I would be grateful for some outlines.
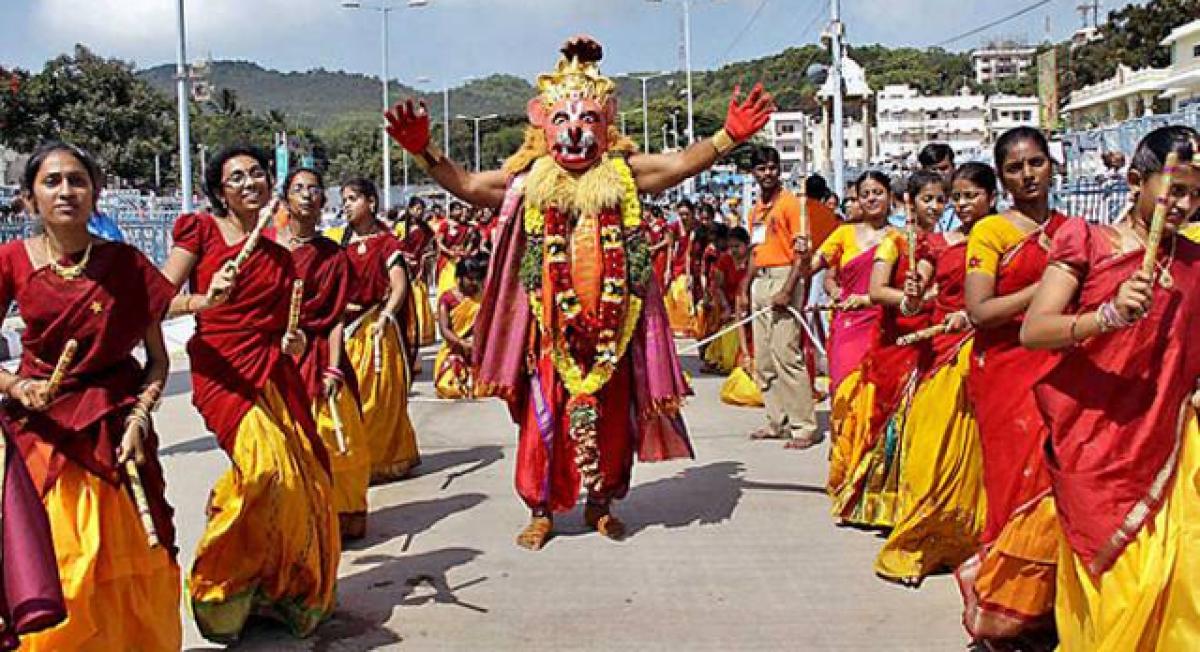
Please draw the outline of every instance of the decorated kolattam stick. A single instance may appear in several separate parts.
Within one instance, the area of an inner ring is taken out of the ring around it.
[[[243,244],[241,249],[233,262],[235,270],[240,270],[240,268],[249,258],[255,249],[262,233],[271,222],[272,218],[278,207],[280,202],[279,198],[275,197],[260,213],[258,221],[255,226],[247,236]]]
[[[912,272],[916,272],[916,245],[917,241],[916,228],[916,220],[915,209],[911,198],[909,194],[905,192],[904,199],[906,215],[905,232],[907,247],[908,268]]]
[[[1156,203],[1147,237],[1145,250],[1141,268],[1142,272],[1148,275],[1154,275],[1157,259],[1157,255],[1165,223],[1170,190],[1179,161],[1179,156],[1174,150],[1167,155],[1162,172],[1162,191],[1156,199]]]
[[[78,343],[76,339],[71,339],[66,342],[47,384],[46,392],[51,401],[57,393],[64,379],[68,368],[72,362],[76,354],[78,347]]]
[[[800,191],[798,199],[800,208],[799,217],[799,235],[806,238],[810,235],[808,210],[807,205],[807,188],[808,178],[804,176],[801,180],[799,189]]]
[[[135,461],[131,459],[126,461],[124,466],[130,483],[130,488],[141,522],[146,534],[148,545],[153,548],[159,546],[160,542],[154,522],[145,490]]]
[[[899,338],[895,341],[897,346],[907,346],[931,339],[936,336],[947,332],[947,326],[944,324],[939,324],[910,333]]]
[[[293,283],[287,328],[287,333],[291,333],[297,330],[299,325],[304,285],[303,280],[297,278]]]
[[[345,437],[343,425],[334,396],[327,397],[331,419],[333,423],[335,432],[337,448],[339,454],[344,455],[348,452],[348,447]]]

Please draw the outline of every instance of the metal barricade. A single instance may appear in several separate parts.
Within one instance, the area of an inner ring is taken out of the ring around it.
[[[1112,180],[1077,179],[1060,185],[1054,189],[1052,206],[1066,215],[1082,217],[1093,223],[1106,224],[1114,223],[1119,219],[1129,200],[1129,187],[1124,181]]]
[[[126,213],[111,215],[116,221],[127,243],[140,250],[159,267],[165,264],[172,240],[170,235],[178,213],[156,212],[148,212],[143,215],[136,213],[130,214]],[[25,219],[18,221],[0,221],[0,242],[5,242],[33,235],[37,224],[36,220]]]

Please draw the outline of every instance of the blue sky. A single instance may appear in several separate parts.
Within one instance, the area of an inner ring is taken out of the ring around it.
[[[417,77],[431,77],[436,85],[458,85],[466,77],[502,72],[529,78],[552,65],[558,45],[571,34],[589,32],[606,46],[605,70],[610,73],[681,68],[679,0],[429,0],[426,7],[406,8],[407,0],[392,0],[390,55],[391,76],[412,84]],[[339,0],[187,0],[189,59],[210,54],[215,59],[246,59],[280,70],[305,70],[316,67],[378,75],[380,58],[380,24],[377,12],[341,9]],[[131,60],[141,67],[174,61],[176,44],[175,0],[0,0],[0,64],[39,69],[44,61],[82,42],[103,54]],[[698,69],[714,68],[725,62],[770,54],[789,46],[813,42],[828,19],[828,0],[692,0],[693,65]],[[1033,0],[843,0],[843,16],[851,43],[928,46],[1003,16]],[[1014,36],[1042,40],[1049,16],[1052,37],[1062,39],[1080,25],[1076,0],[1053,0],[1048,4],[991,31],[951,44],[950,49],[968,49],[992,37]],[[1123,0],[1101,2],[1101,20],[1108,10],[1129,3]]]

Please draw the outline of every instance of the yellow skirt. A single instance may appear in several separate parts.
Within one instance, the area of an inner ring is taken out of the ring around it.
[[[469,365],[464,362],[456,364],[451,358],[451,353],[449,345],[443,344],[436,357],[434,369],[435,391],[438,398],[450,400],[455,400],[473,398],[474,394],[472,374]]]
[[[1176,652],[1200,650],[1200,447],[1197,443],[1200,433],[1195,412],[1191,411],[1186,423],[1176,477],[1163,505],[1153,519],[1145,525],[1108,571],[1098,577],[1093,577],[1064,540],[1060,548],[1055,610],[1062,651],[1113,652]]]
[[[104,481],[69,460],[43,501],[48,512],[68,618],[56,627],[20,638],[22,651],[110,651],[115,650],[174,651],[182,648],[182,628],[179,616],[180,570],[166,549],[149,547],[139,514],[128,492]]]
[[[436,334],[436,319],[431,308],[428,286],[423,279],[413,278],[411,284],[411,288],[416,308],[416,316],[418,323],[418,341],[420,346],[427,346],[434,343]],[[419,358],[414,367],[418,372],[421,368]]]
[[[889,528],[894,524],[897,493],[899,484],[899,466],[897,456],[901,425],[910,399],[906,398],[878,436],[871,442],[871,418],[876,398],[876,387],[863,377],[859,369],[849,374],[839,387],[835,396],[833,421],[836,435],[831,455],[831,467],[827,489],[833,501],[832,512],[835,520],[859,526]]]
[[[692,303],[690,292],[688,287],[689,281],[687,276],[680,276],[672,282],[664,299],[671,329],[677,336],[690,337],[695,335],[695,309]]]
[[[742,367],[737,366],[732,371],[722,387],[720,394],[721,401],[727,404],[748,407],[760,407],[764,405],[761,391],[756,383]]]
[[[379,369],[376,368],[373,328],[382,306],[376,306],[363,316],[357,328],[347,335],[345,342],[346,353],[359,383],[363,420],[370,453],[372,483],[386,482],[403,477],[420,462],[415,432],[408,414],[408,378],[404,352],[396,329],[388,326],[380,342]]]
[[[737,329],[734,329],[717,338],[704,349],[704,361],[712,368],[724,374],[730,373],[737,364],[740,351],[740,341]]]
[[[827,481],[827,490],[833,502],[831,511],[836,520],[841,520],[852,510],[855,497],[851,479],[854,472],[870,452],[866,444],[866,437],[869,430],[870,409],[874,401],[874,385],[863,380],[861,369],[855,369],[847,375],[837,389],[832,402],[830,419],[832,439],[830,457],[830,466]]]
[[[249,614],[269,615],[285,623],[296,636],[307,636],[333,611],[340,544],[330,478],[317,461],[309,441],[290,416],[285,401],[272,383],[266,386],[240,424],[232,456],[232,467],[219,478],[210,495],[207,528],[199,544],[188,583],[192,610],[202,634],[211,641],[230,642],[237,640]]]
[[[899,458],[900,476],[894,529],[876,559],[875,572],[883,577],[901,582],[918,583],[927,575],[942,568],[955,568],[978,550],[978,538],[985,521],[986,500],[982,482],[982,457],[977,426],[966,391],[966,382],[972,345],[968,340],[952,363],[948,364],[919,386],[913,398],[901,437]]]
[[[344,389],[337,393],[332,406],[328,399],[318,398],[314,404],[314,417],[320,437],[329,455],[333,477],[332,497],[335,510],[343,521],[349,517],[365,521],[367,509],[367,492],[370,474],[370,455],[360,407],[353,393]],[[338,436],[338,425],[341,429],[341,443]],[[341,450],[343,443],[346,450]],[[336,410],[336,416],[331,410]]]
[[[437,278],[437,293],[439,297],[445,292],[451,291],[457,287],[456,265],[456,261],[452,259],[448,259],[442,266]]]

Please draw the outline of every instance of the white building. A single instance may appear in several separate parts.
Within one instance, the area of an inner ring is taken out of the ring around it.
[[[1186,107],[1200,105],[1200,19],[1196,19],[1173,30],[1160,44],[1171,48],[1172,54],[1167,78],[1163,81],[1163,92],[1160,97],[1171,101],[1171,111],[1179,111]]]
[[[781,172],[785,177],[807,172],[809,163],[812,159],[807,143],[810,142],[808,136],[810,118],[802,112],[781,112],[773,113],[765,133],[772,146],[779,150],[781,162]]]
[[[975,81],[980,84],[997,82],[1003,79],[1021,77],[1033,66],[1036,49],[1012,44],[999,44],[973,51],[971,57],[974,70]]]
[[[985,96],[972,94],[966,87],[958,94],[950,96],[921,96],[916,89],[904,84],[887,86],[877,94],[876,120],[878,135],[878,152],[880,156],[895,160],[903,160],[916,155],[924,144],[933,141],[948,143],[955,151],[957,156],[965,159],[978,152],[988,136],[988,106]]]
[[[1109,126],[1130,119],[1155,113],[1156,105],[1168,103],[1170,112],[1177,112],[1189,106],[1200,105],[1200,18],[1177,27],[1159,44],[1171,48],[1171,64],[1163,69],[1147,68],[1135,70],[1120,64],[1114,77],[1072,92],[1063,112],[1070,126],[1077,129]]]
[[[1010,129],[1022,126],[1027,126],[1036,128],[1040,126],[1039,99],[1035,96],[1014,96],[1001,94],[987,97],[988,125],[988,144],[994,143],[1000,134]]]

